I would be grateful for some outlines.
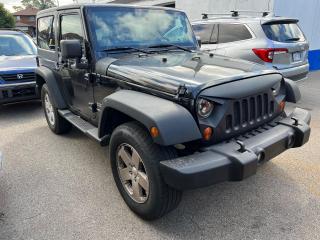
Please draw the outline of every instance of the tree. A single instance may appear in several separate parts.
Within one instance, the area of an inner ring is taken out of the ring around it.
[[[0,5],[0,28],[13,28],[15,25],[15,20],[12,14],[4,8],[4,6],[1,2]]]
[[[56,5],[54,0],[21,0],[21,4],[26,8],[31,7],[37,8],[37,9],[41,10],[53,7],[57,6]]]
[[[16,12],[20,11],[24,9],[22,6],[13,6],[13,8],[15,11]]]

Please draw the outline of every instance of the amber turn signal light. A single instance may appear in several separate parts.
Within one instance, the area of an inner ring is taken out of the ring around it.
[[[157,127],[151,127],[150,132],[151,136],[154,138],[158,137],[159,135],[159,131]]]
[[[211,138],[213,133],[213,129],[210,127],[208,127],[204,129],[203,134],[203,139],[207,141],[209,141]]]
[[[281,101],[279,104],[279,108],[281,112],[284,111],[286,103],[284,102],[286,101]]]

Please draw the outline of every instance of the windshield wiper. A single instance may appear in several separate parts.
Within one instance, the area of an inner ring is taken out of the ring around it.
[[[193,51],[187,48],[183,47],[182,47],[178,45],[172,44],[160,44],[156,45],[151,45],[146,48],[163,48],[174,47],[181,50],[189,52],[191,52]]]
[[[301,39],[298,37],[294,38],[289,38],[285,40],[286,42],[291,41],[298,41]]]
[[[107,52],[118,51],[133,50],[141,52],[148,54],[151,52],[148,51],[143,49],[132,47],[113,47],[111,48],[107,48],[102,50],[102,51]]]

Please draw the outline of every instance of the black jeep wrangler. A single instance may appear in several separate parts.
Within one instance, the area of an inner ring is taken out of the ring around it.
[[[74,126],[104,146],[108,144],[112,170],[116,184],[124,200],[131,209],[144,219],[154,219],[162,216],[176,207],[180,201],[183,190],[202,187],[224,181],[239,181],[254,174],[260,164],[271,159],[290,148],[300,147],[308,141],[310,134],[310,113],[301,109],[295,109],[289,116],[284,112],[285,102],[297,102],[301,94],[293,81],[284,78],[277,71],[267,70],[257,64],[223,57],[199,51],[199,45],[185,13],[177,10],[157,7],[135,7],[119,5],[72,5],[42,11],[37,14],[38,67],[36,71],[37,86],[41,91],[45,115],[50,129],[57,134],[67,133]]]

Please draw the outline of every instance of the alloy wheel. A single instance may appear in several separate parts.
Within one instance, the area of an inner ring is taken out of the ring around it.
[[[117,167],[119,176],[122,184],[124,188],[127,193],[131,198],[133,200],[138,203],[144,203],[147,201],[149,194],[149,182],[147,173],[142,159],[138,153],[131,145],[124,143],[119,146],[117,150]]]

